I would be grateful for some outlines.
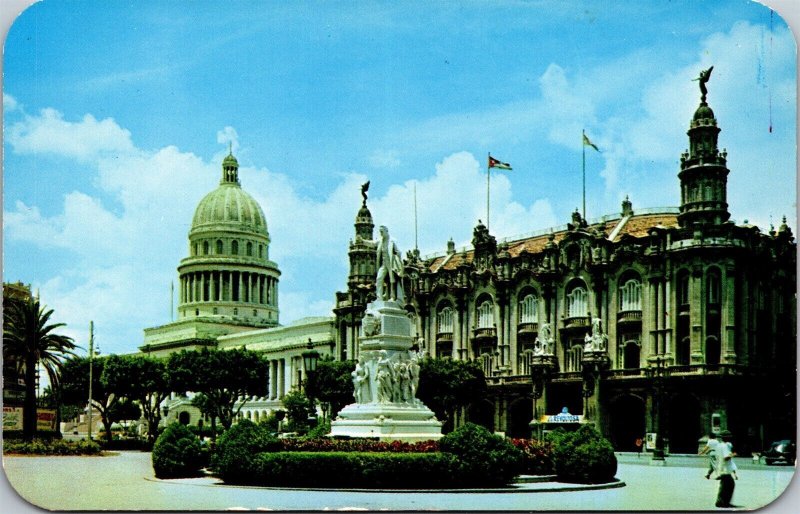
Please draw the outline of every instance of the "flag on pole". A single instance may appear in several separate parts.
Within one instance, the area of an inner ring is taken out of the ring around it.
[[[489,155],[488,168],[495,168],[509,170],[513,170],[510,164],[502,162],[496,159]]]
[[[589,146],[593,148],[597,151],[599,152],[599,150],[597,146],[592,142],[589,139],[584,133],[583,135],[583,145],[585,146]]]

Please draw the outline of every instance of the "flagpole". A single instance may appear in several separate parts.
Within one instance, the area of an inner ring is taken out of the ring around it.
[[[486,216],[487,220],[486,226],[488,231],[490,222],[490,202],[489,197],[490,199],[490,168],[489,164],[490,160],[490,153],[489,151],[487,161],[487,214]]]
[[[585,137],[585,129],[582,129],[582,138],[581,142],[582,150],[582,201],[583,211],[582,215],[584,220],[586,219],[586,191],[585,168]]]
[[[416,184],[416,180],[414,183],[414,218],[415,240],[415,250],[418,250],[418,231],[417,208],[417,203]]]

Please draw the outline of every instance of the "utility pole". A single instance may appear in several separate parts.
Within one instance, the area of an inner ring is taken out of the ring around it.
[[[88,415],[88,439],[92,440],[92,417],[93,419],[92,404],[93,366],[94,345],[93,340],[93,321],[90,321],[89,332],[89,392]]]

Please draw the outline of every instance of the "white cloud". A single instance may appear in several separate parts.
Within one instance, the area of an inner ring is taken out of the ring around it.
[[[12,112],[16,110],[20,107],[16,99],[12,96],[3,92],[3,109],[5,113]]]
[[[224,129],[217,132],[217,142],[226,146],[231,145],[232,152],[234,153],[238,152],[239,147],[238,134],[234,128],[230,126],[226,126]]]
[[[25,116],[24,120],[12,124],[8,129],[8,140],[16,152],[24,154],[45,153],[60,155],[86,161],[96,158],[100,154],[130,153],[134,150],[129,131],[120,128],[113,119],[109,118],[99,121],[89,114],[85,115],[82,120],[75,122],[65,121],[62,114],[54,109],[42,109],[39,116]]]

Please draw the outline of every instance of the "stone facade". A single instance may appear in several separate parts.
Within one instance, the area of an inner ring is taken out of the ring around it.
[[[735,434],[739,451],[763,447],[770,439],[795,434],[796,310],[796,243],[786,223],[765,233],[752,225],[730,222],[726,195],[727,153],[717,148],[718,122],[704,98],[689,125],[689,148],[680,158],[681,203],[679,208],[635,211],[626,197],[620,213],[589,222],[575,212],[569,224],[525,237],[498,242],[480,222],[474,229],[472,249],[457,252],[451,241],[445,254],[424,260],[411,253],[406,261],[406,309],[415,320],[417,335],[428,353],[439,357],[480,360],[489,382],[492,400],[472,405],[458,421],[473,420],[510,436],[530,436],[529,422],[565,408],[596,424],[619,450],[635,450],[634,441],[661,427],[661,437],[672,452],[696,453],[699,439],[713,429],[727,428]],[[374,289],[373,261],[368,254],[372,223],[365,201],[356,219],[356,236],[350,247],[351,272],[347,291],[336,294],[337,356],[355,359],[355,332]],[[552,352],[543,360],[541,341],[552,341]]]

